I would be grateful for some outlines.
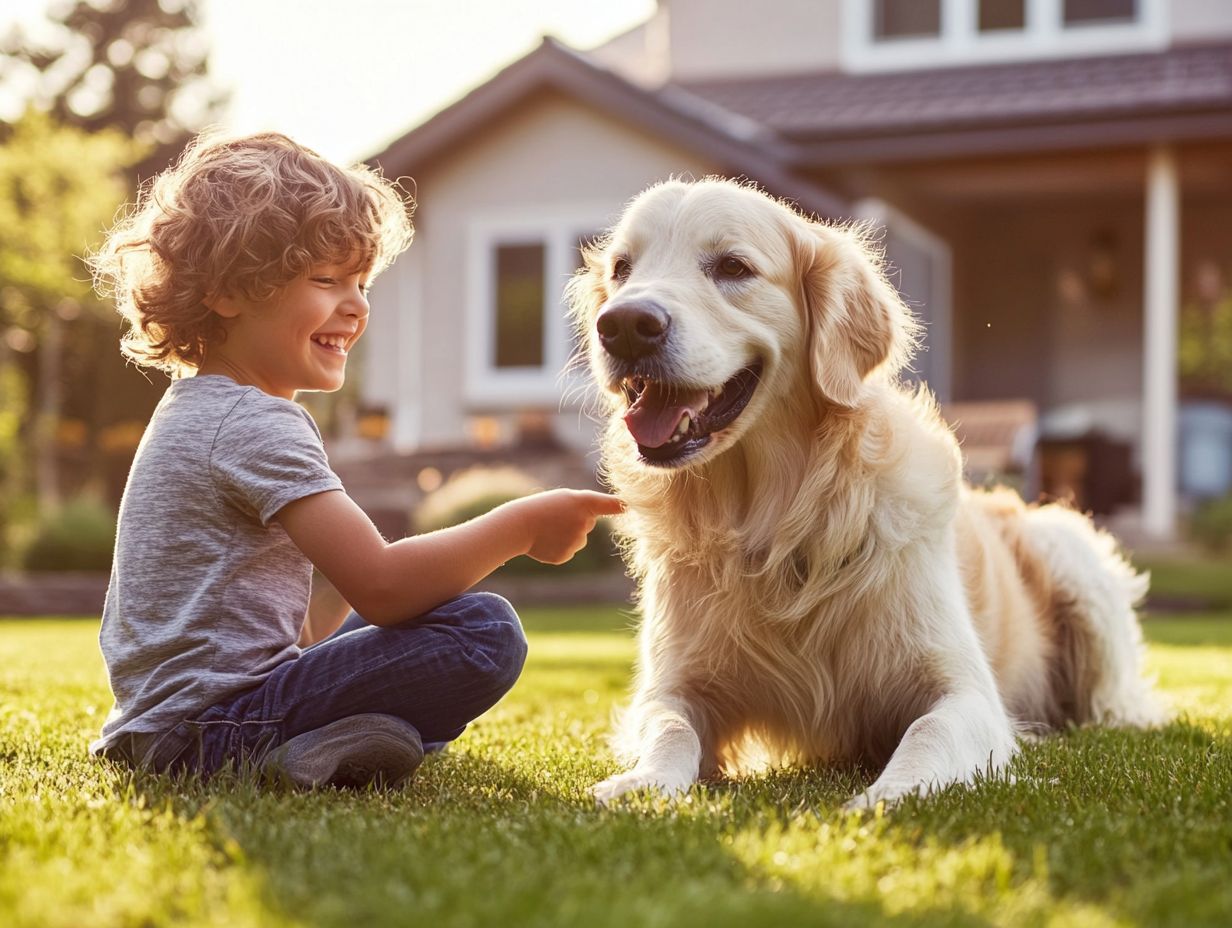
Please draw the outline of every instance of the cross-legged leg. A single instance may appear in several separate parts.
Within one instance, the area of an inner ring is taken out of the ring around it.
[[[240,765],[296,737],[348,718],[376,714],[393,717],[413,726],[426,744],[440,744],[457,738],[469,723],[491,707],[510,689],[522,670],[527,644],[517,615],[504,599],[487,593],[470,593],[446,603],[426,615],[397,626],[370,626],[353,614],[333,636],[303,652],[298,658],[278,666],[261,684],[178,726],[173,734],[188,745],[175,766],[209,774],[229,763]]]

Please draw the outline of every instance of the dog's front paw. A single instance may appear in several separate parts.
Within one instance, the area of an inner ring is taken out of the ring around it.
[[[917,783],[896,785],[891,784],[874,783],[869,788],[853,797],[842,807],[842,811],[847,813],[856,812],[874,812],[879,804],[884,804],[884,808],[889,808],[905,797],[922,791],[922,785]]]
[[[592,793],[597,802],[602,805],[607,805],[627,794],[641,790],[649,790],[653,793],[669,797],[677,797],[686,792],[691,784],[690,780],[674,777],[655,770],[634,768],[636,769],[609,778],[592,787]]]
[[[866,791],[853,797],[842,806],[842,813],[867,813],[875,811],[880,800],[874,798],[870,792]]]

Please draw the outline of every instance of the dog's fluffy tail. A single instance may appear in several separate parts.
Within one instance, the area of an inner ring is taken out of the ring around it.
[[[1143,641],[1135,607],[1146,595],[1149,576],[1138,573],[1119,551],[1114,537],[1096,528],[1088,518],[1062,505],[1048,505],[1027,511],[1026,538],[1047,566],[1054,585],[1054,616],[1057,652],[1054,667],[1054,689],[1066,717],[1074,721],[1126,726],[1151,726],[1166,719],[1152,685],[1143,675]]]

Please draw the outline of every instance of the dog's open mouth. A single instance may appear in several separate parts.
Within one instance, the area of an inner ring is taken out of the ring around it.
[[[762,366],[759,362],[741,370],[723,385],[707,389],[686,387],[635,376],[627,378],[621,384],[630,405],[624,416],[626,425],[637,444],[642,459],[649,464],[667,467],[679,465],[705,447],[713,434],[731,425],[749,404],[759,382]]]

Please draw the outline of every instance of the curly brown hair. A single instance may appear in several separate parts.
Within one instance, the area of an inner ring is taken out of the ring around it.
[[[264,133],[235,138],[210,130],[196,137],[177,162],[141,189],[136,202],[109,232],[104,245],[89,259],[98,293],[112,297],[129,326],[121,341],[121,352],[140,366],[159,368],[175,378],[197,370],[208,346],[223,336],[220,318],[204,303],[212,295],[236,296],[262,302],[318,264],[340,263],[375,276],[411,243],[413,200],[398,187],[364,164],[343,169],[280,133]]]

